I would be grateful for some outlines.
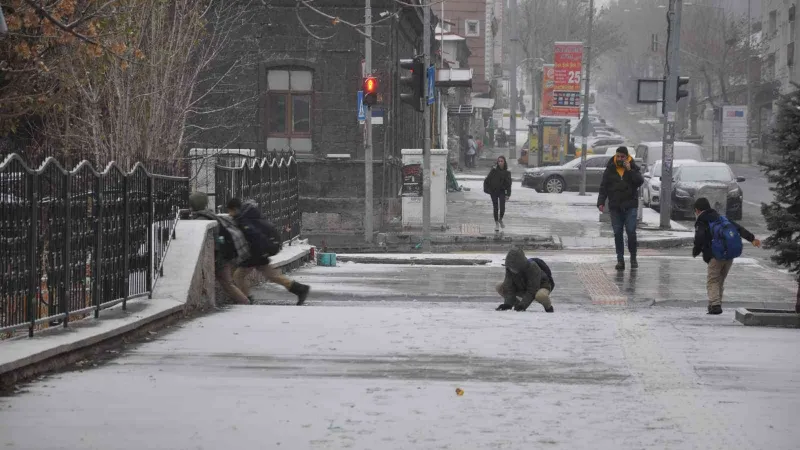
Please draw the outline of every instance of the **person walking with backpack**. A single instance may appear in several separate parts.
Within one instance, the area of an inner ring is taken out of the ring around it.
[[[269,258],[280,252],[282,245],[280,232],[264,218],[257,206],[254,202],[250,201],[243,203],[238,198],[232,198],[227,205],[228,212],[244,235],[250,248],[250,258],[243,262],[234,275],[235,283],[244,294],[250,299],[249,286],[246,280],[247,275],[253,270],[259,271],[270,281],[282,286],[297,297],[297,306],[301,305],[305,302],[310,290],[309,286],[290,280],[278,269],[271,267]]]
[[[495,286],[498,293],[505,301],[497,307],[496,311],[504,311],[512,309],[516,311],[524,311],[531,305],[534,300],[541,304],[546,312],[550,313],[555,312],[549,296],[553,288],[552,277],[548,267],[542,262],[546,271],[538,264],[539,258],[526,258],[524,251],[518,247],[508,251],[505,261],[506,268],[504,281]]]
[[[493,215],[495,223],[495,231],[499,231],[501,227],[506,228],[503,222],[506,200],[510,197],[512,183],[511,174],[508,168],[505,156],[498,157],[496,165],[491,169],[484,181],[484,193],[489,194],[491,198],[493,206]]]
[[[637,252],[637,239],[636,232],[638,205],[638,189],[644,182],[643,176],[625,146],[620,146],[616,151],[615,156],[610,159],[603,174],[597,202],[597,206],[601,213],[604,212],[606,199],[608,199],[613,232],[614,232],[617,261],[616,270],[625,270],[624,253],[624,242],[623,229],[628,237],[628,247],[630,255],[631,269],[638,269]]]
[[[722,300],[725,280],[732,266],[733,260],[741,255],[743,248],[741,238],[751,242],[754,247],[761,247],[761,241],[745,228],[721,215],[711,207],[708,199],[700,197],[696,200],[694,205],[696,218],[694,244],[691,256],[696,257],[702,253],[703,259],[708,265],[707,274],[707,292],[709,300],[708,314],[718,315],[722,313]]]
[[[218,225],[215,229],[215,271],[217,280],[223,290],[231,300],[238,304],[251,304],[250,300],[235,284],[233,278],[234,269],[250,257],[249,248],[244,235],[235,224],[231,218],[217,215],[208,209],[208,195],[201,192],[193,192],[188,199],[191,210],[188,220],[201,220],[216,221]]]

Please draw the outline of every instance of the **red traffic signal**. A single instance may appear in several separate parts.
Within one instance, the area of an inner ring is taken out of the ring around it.
[[[377,103],[377,98],[378,82],[377,78],[371,76],[365,78],[363,82],[362,88],[364,96],[363,101],[364,104],[371,107]]]

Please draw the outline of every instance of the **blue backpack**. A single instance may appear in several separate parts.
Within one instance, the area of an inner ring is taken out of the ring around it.
[[[527,260],[531,263],[536,263],[540,268],[547,276],[550,282],[551,286],[551,293],[555,287],[555,283],[553,279],[551,270],[545,262],[539,258],[530,258]]]
[[[711,234],[712,235],[711,246],[713,257],[718,260],[732,260],[742,254],[743,248],[742,239],[736,226],[731,223],[726,217],[720,215],[718,219],[709,223]]]

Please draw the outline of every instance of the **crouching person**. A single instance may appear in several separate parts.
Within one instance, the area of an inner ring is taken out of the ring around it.
[[[248,201],[243,204],[239,199],[234,198],[229,201],[227,205],[228,212],[244,235],[250,248],[250,258],[243,262],[233,276],[236,284],[248,298],[250,289],[246,279],[247,275],[256,270],[261,273],[270,281],[282,286],[297,297],[297,305],[301,305],[305,302],[310,290],[309,286],[293,281],[283,275],[281,270],[271,267],[269,258],[280,252],[282,245],[280,232],[264,218],[254,201]]]
[[[249,298],[233,283],[233,272],[237,266],[250,257],[248,246],[243,233],[237,228],[232,219],[224,216],[218,216],[208,209],[208,195],[200,192],[195,192],[190,195],[189,201],[191,212],[189,216],[190,220],[203,220],[216,221],[218,225],[215,231],[215,260],[216,278],[224,292],[237,304],[250,304]]]
[[[513,249],[508,252],[505,261],[506,271],[504,281],[496,286],[497,291],[505,302],[497,307],[498,311],[513,309],[517,311],[524,311],[531,305],[534,300],[541,304],[546,312],[550,313],[554,312],[549,295],[552,289],[550,276],[542,270],[538,263],[527,259],[522,249]]]

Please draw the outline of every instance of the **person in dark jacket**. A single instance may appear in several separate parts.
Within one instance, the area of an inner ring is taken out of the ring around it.
[[[508,252],[505,261],[506,268],[504,281],[496,286],[496,290],[505,301],[495,309],[501,311],[513,309],[517,311],[525,311],[534,300],[540,303],[548,313],[555,312],[548,294],[552,289],[549,278],[535,262],[530,262],[522,249],[516,248]]]
[[[215,252],[216,278],[224,292],[237,304],[251,304],[250,300],[235,284],[233,280],[233,272],[236,267],[250,257],[249,250],[244,234],[237,228],[231,219],[223,216],[218,216],[208,209],[208,195],[200,192],[195,192],[190,195],[189,202],[191,210],[189,220],[203,220],[216,221],[218,225],[215,230]]]
[[[270,266],[270,256],[274,256],[280,249],[280,233],[263,216],[255,203],[251,201],[243,203],[238,199],[234,198],[228,202],[227,207],[230,216],[234,218],[237,225],[243,232],[251,250],[251,255],[234,274],[234,279],[237,286],[249,297],[249,286],[246,280],[247,275],[254,269],[260,272],[270,281],[282,286],[298,298],[297,305],[301,305],[305,302],[310,290],[309,286],[290,280],[280,270]]]
[[[696,200],[694,205],[696,218],[694,244],[691,256],[696,257],[701,254],[708,266],[707,273],[707,293],[709,298],[708,313],[716,315],[722,313],[721,305],[724,288],[724,282],[732,266],[733,260],[718,260],[714,258],[711,247],[713,238],[710,225],[719,219],[721,215],[711,207],[708,199],[700,197]],[[745,228],[728,219],[731,224],[735,226],[741,237],[750,242],[756,247],[761,247],[761,241]]]
[[[610,159],[602,178],[597,203],[597,208],[604,213],[605,203],[608,198],[610,216],[614,233],[617,258],[616,270],[625,270],[623,229],[627,234],[631,265],[632,269],[638,268],[636,227],[638,207],[638,191],[644,180],[639,168],[633,160],[625,146],[621,146],[617,150],[614,157]]]
[[[499,231],[501,227],[505,228],[503,221],[505,210],[505,202],[510,197],[512,183],[511,174],[507,166],[507,162],[504,156],[499,156],[496,164],[484,180],[484,192],[490,195],[492,201],[495,224],[495,231]]]

